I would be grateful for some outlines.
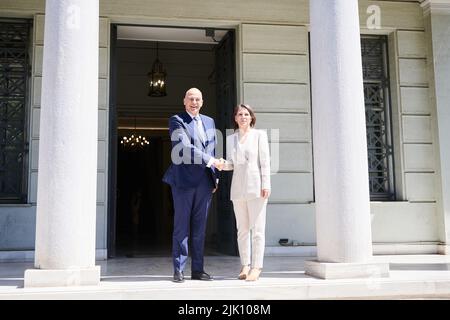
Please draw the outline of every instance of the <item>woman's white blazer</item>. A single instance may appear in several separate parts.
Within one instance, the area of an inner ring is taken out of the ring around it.
[[[233,170],[233,175],[232,179],[230,196],[231,200],[249,200],[261,197],[261,189],[271,189],[270,176],[270,157],[267,133],[263,130],[251,129],[244,144],[239,143],[238,130],[233,134],[228,136],[226,140],[226,162],[223,170]]]

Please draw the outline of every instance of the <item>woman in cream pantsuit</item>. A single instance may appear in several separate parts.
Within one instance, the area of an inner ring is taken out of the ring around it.
[[[223,170],[233,170],[230,196],[232,201],[236,218],[238,245],[242,267],[238,278],[253,281],[258,279],[262,269],[265,244],[265,228],[267,200],[270,194],[270,160],[268,139],[265,131],[254,129],[256,118],[251,106],[241,104],[234,109],[235,133],[227,137],[227,159],[223,165]],[[251,251],[250,248],[250,233],[251,235]]]

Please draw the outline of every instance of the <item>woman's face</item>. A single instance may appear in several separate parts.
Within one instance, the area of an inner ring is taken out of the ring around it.
[[[249,112],[246,108],[240,107],[235,117],[235,121],[238,125],[240,129],[245,129],[249,127],[252,120],[251,116]]]

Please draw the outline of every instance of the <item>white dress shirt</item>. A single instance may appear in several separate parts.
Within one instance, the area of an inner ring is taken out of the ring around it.
[[[199,113],[197,116],[192,115],[190,112],[186,111],[191,117],[196,124],[198,133],[200,138],[203,141],[201,142],[206,142],[206,138],[207,139],[203,124]],[[216,159],[213,157],[211,157],[206,166],[209,168],[213,164]]]

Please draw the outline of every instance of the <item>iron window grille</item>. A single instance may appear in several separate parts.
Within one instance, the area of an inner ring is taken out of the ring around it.
[[[25,20],[0,20],[0,203],[26,203],[27,199],[28,146],[27,127],[27,105],[30,67],[29,62],[29,44],[31,23]]]
[[[363,79],[365,106],[369,175],[370,197],[372,201],[382,201],[395,200],[394,168],[390,101],[387,45],[387,36],[361,36],[361,44],[363,71]]]

